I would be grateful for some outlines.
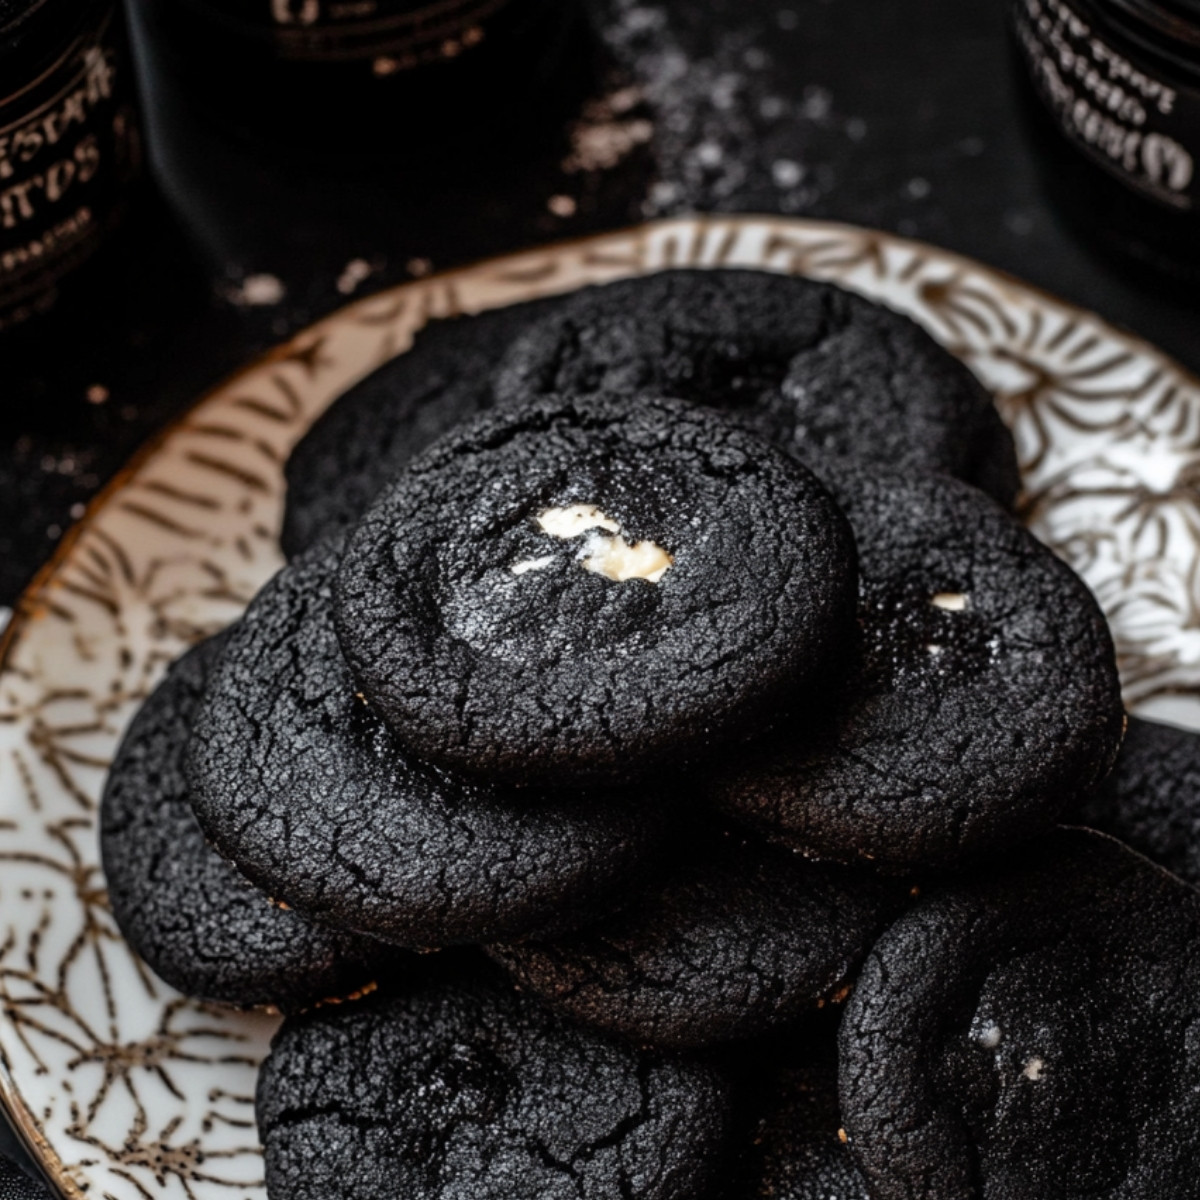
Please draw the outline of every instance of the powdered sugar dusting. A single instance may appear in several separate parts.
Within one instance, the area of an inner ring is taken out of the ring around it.
[[[759,17],[739,26],[705,21],[700,5],[690,23],[682,13],[650,0],[608,0],[601,7],[601,35],[627,77],[621,86],[591,106],[575,130],[568,170],[603,170],[620,160],[634,145],[650,141],[658,173],[642,203],[645,215],[655,217],[694,211],[741,211],[762,209],[794,214],[811,210],[834,183],[828,163],[814,164],[808,148],[815,132],[835,129],[856,140],[866,132],[862,119],[839,115],[834,94],[815,84],[791,96],[769,50],[772,37],[789,36],[798,24],[793,9],[781,8],[771,20]]]

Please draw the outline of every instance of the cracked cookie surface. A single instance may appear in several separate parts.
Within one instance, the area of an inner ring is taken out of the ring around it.
[[[557,310],[531,324],[514,342],[496,374],[495,391],[503,402],[546,393],[655,392],[734,411],[760,433],[804,459],[839,454],[913,472],[938,471],[964,478],[1011,506],[1019,488],[1015,448],[986,391],[969,370],[909,318],[828,283],[752,270],[674,270],[585,289],[564,299]]]
[[[264,1005],[293,1009],[318,1000],[347,995],[371,980],[377,965],[397,959],[397,951],[371,939],[314,927],[297,913],[277,907],[208,844],[192,810],[183,764],[188,738],[210,676],[229,635],[225,633],[195,647],[172,666],[166,678],[140,708],[123,739],[106,782],[100,808],[101,850],[112,912],[125,938],[160,977],[189,996],[246,1007]]]
[[[858,654],[840,683],[825,699],[824,710],[787,724],[709,786],[722,810],[816,857],[848,862],[866,860],[888,869],[954,865],[969,856],[1049,829],[1070,801],[1105,777],[1118,751],[1124,720],[1112,639],[1096,600],[1071,569],[982,493],[948,477],[902,475],[864,466],[825,464],[824,476],[854,528],[860,563]]]
[[[803,693],[841,648],[853,610],[854,550],[847,523],[815,477],[785,454],[706,409],[653,397],[549,398],[496,411],[456,431],[413,463],[355,527],[339,572],[336,601],[339,639],[365,696],[406,745],[431,762],[521,784],[563,786],[634,779],[650,770],[679,769],[773,718],[782,699]],[[625,570],[640,553],[654,571]]]
[[[386,1196],[431,1200],[703,1200],[722,1159],[729,1117],[727,1086],[717,1071],[701,1062],[638,1050],[562,1021],[484,972],[482,977],[440,981],[287,1022],[278,1035],[260,1076],[256,1110],[264,1144],[268,1194],[293,1200],[363,1200]]]
[[[1193,1195],[1200,1166],[1200,1042],[1200,894],[1114,840],[1084,829],[1063,830],[1008,857],[1007,863],[960,885],[932,892],[897,921],[872,950],[846,1008],[839,1036],[840,1088],[844,1126],[875,1200],[1144,1200]]]
[[[287,497],[280,543],[290,559],[324,538],[350,527],[406,463],[449,429],[495,404],[490,376],[517,335],[536,317],[551,312],[560,301],[556,299],[528,302],[485,313],[433,321],[418,332],[411,348],[383,365],[341,397],[314,423],[290,454],[285,470]]]
[[[743,1170],[747,1186],[742,1193],[770,1200],[872,1200],[864,1178],[841,1137],[837,1068],[833,1062],[801,1066],[787,1066],[770,1075],[759,1095],[762,1114],[754,1130],[753,1149]]]
[[[1200,886],[1200,734],[1131,716],[1115,769],[1099,789],[1071,814],[1072,820],[1113,835],[1194,886]]]
[[[714,838],[619,915],[558,940],[489,947],[489,953],[511,973],[520,986],[574,1019],[619,1034],[639,1044],[693,1047],[766,1032],[845,994],[852,973],[885,922],[893,896],[869,873],[810,864],[786,851]]]
[[[662,839],[671,805],[649,787],[626,795],[514,793],[423,766],[401,747],[363,699],[340,650],[332,622],[332,583],[341,545],[325,542],[279,574],[262,590],[232,634],[197,718],[187,764],[195,809],[212,841],[260,887],[315,919],[414,948],[512,937],[590,917],[641,875]]]

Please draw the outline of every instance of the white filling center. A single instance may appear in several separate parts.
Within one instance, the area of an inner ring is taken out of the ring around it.
[[[1022,1073],[1025,1078],[1035,1082],[1040,1080],[1045,1067],[1044,1059],[1038,1057],[1033,1057],[1026,1063]]]
[[[588,538],[582,563],[584,569],[618,582],[639,578],[656,584],[673,564],[673,557],[652,541],[640,541],[630,545],[621,534],[610,537],[594,534]]]
[[[673,556],[649,539],[630,544],[623,535],[619,524],[593,505],[581,504],[544,510],[537,518],[537,524],[544,533],[559,540],[570,540],[589,534],[577,558],[582,568],[617,582],[640,579],[657,584],[674,563]],[[515,576],[544,569],[555,561],[555,555],[518,561],[509,568]]]
[[[968,596],[961,593],[936,593],[931,598],[931,604],[940,609],[953,612],[961,612],[966,610],[968,606]]]

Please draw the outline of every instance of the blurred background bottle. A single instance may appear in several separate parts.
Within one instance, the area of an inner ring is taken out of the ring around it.
[[[144,96],[151,163],[159,184],[213,272],[226,274],[217,287],[236,288],[238,279],[270,277],[304,310],[306,290],[313,297],[310,317],[347,263],[371,262],[377,286],[398,276],[383,263],[405,261],[412,228],[434,225],[464,181],[476,191],[490,170],[498,176],[497,188],[537,151],[542,130],[561,136],[564,94],[581,85],[566,65],[582,25],[576,0],[128,0]]]
[[[1130,264],[1181,282],[1194,302],[1200,275],[1200,0],[1012,0],[1011,12],[1020,71],[1026,82],[1027,105],[1048,189],[1082,234]]]
[[[116,0],[0,0],[0,331],[29,324],[62,305],[93,271],[85,268],[108,242],[129,211],[139,173],[140,147],[131,68],[121,10]]]
[[[389,158],[508,121],[541,91],[556,62],[574,7],[568,0],[130,0],[135,30],[151,91],[176,90],[211,120],[248,140],[292,150],[311,162]]]

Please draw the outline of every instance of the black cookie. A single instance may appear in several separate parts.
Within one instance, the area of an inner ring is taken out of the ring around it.
[[[721,808],[816,856],[847,862],[867,858],[888,869],[957,863],[968,855],[1049,829],[1068,803],[1106,776],[1119,746],[1124,718],[1112,643],[1103,615],[1082,580],[982,493],[944,476],[905,477],[876,467],[826,468],[826,478],[854,528],[860,556],[859,653],[838,694],[828,697],[825,711],[796,721],[712,784]]]
[[[289,1010],[323,998],[346,996],[370,980],[376,966],[396,959],[398,952],[370,939],[317,929],[296,913],[275,906],[208,845],[192,811],[183,767],[190,729],[227,634],[201,644],[181,658],[140,709],[124,737],[108,777],[100,808],[101,851],[112,912],[126,940],[162,979],[190,996],[242,1006],[270,1005]]]
[[[1110,838],[1083,830],[1065,830],[1022,854],[1008,869],[929,897],[901,917],[871,952],[844,1015],[840,1037],[840,1089],[844,1125],[875,1200],[1048,1200],[1154,1200],[1195,1195],[1200,1168],[1200,894]]]
[[[365,696],[407,745],[429,761],[522,784],[569,785],[636,778],[650,768],[677,767],[774,716],[782,697],[802,694],[839,646],[853,609],[854,551],[847,524],[815,477],[784,454],[714,414],[676,400],[595,396],[584,399],[554,398],[496,411],[454,432],[411,465],[355,528],[338,575],[337,619],[340,641]]]
[[[787,852],[754,845],[719,843],[694,856],[622,914],[579,933],[551,942],[492,947],[489,952],[511,972],[520,986],[575,1019],[620,1034],[639,1043],[673,1047],[694,1047],[764,1032],[845,994],[851,974],[884,924],[889,897],[875,879],[860,872],[809,864]]]
[[[1097,792],[1072,814],[1072,819],[1115,836],[1193,885],[1200,885],[1200,734],[1130,717],[1125,738],[1113,772]]]
[[[411,349],[389,361],[336,401],[314,424],[293,450],[285,468],[288,495],[280,541],[290,559],[322,538],[350,527],[405,464],[444,432],[493,404],[491,373],[516,336],[536,317],[549,313],[560,301],[553,299],[521,304],[483,314],[434,321],[419,331]]]
[[[567,299],[559,310],[535,323],[515,341],[496,377],[496,394],[504,401],[545,393],[654,392],[739,411],[761,433],[815,464],[832,452],[916,473],[934,471],[956,475],[990,491],[1002,504],[1011,505],[1020,487],[1015,451],[987,393],[971,372],[907,317],[829,284],[753,270],[677,270],[587,289]]]
[[[776,1200],[871,1200],[865,1179],[852,1158],[841,1132],[837,1067],[831,1063],[801,1067],[787,1067],[775,1073],[757,1099],[763,1112],[754,1131],[753,1149],[748,1166],[743,1169],[749,1186],[745,1194]]]
[[[512,794],[426,768],[400,747],[361,697],[339,649],[332,623],[332,578],[338,559],[338,546],[325,543],[282,572],[262,590],[232,634],[196,722],[189,752],[189,773],[196,813],[215,844],[257,885],[314,919],[414,947],[507,938],[580,920],[640,877],[664,832],[669,807],[661,794],[646,789],[624,796]]]
[[[289,1021],[278,1034],[260,1076],[256,1113],[264,1144],[267,1190],[274,1200],[348,1200],[392,1196],[413,1200],[530,1200],[702,1200],[720,1163],[728,1125],[728,1091],[719,1073],[697,1061],[642,1052],[566,1023],[493,981],[442,982]]]

